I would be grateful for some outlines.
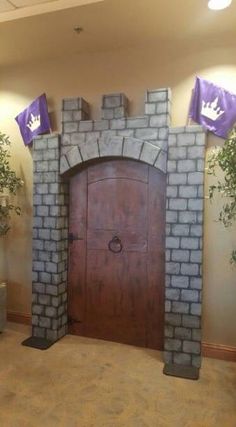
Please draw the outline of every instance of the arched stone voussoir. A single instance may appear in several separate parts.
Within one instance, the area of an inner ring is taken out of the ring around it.
[[[78,165],[91,160],[95,160],[99,158],[116,157],[122,157],[135,160],[138,160],[147,164],[151,165],[165,173],[166,173],[166,153],[159,147],[147,141],[131,137],[113,136],[112,137],[95,139],[86,143],[80,143],[69,150],[65,155],[61,157],[60,171],[62,175]]]
[[[112,137],[104,138],[100,138],[98,141],[99,151],[100,157],[119,157],[123,155],[123,149],[124,137],[120,136],[114,136]]]

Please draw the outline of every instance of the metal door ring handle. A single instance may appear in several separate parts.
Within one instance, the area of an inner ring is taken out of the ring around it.
[[[109,242],[108,244],[108,248],[111,252],[116,253],[120,253],[122,251],[123,247],[122,243],[121,242],[121,241],[118,236],[114,236]]]

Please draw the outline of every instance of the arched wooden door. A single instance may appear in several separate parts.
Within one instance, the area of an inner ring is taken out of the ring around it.
[[[68,308],[70,333],[157,349],[163,349],[164,310],[165,218],[165,175],[154,168],[143,163],[127,160],[110,160],[92,165],[73,176],[70,181],[70,207],[69,234],[81,240],[72,240],[69,245],[69,265]]]

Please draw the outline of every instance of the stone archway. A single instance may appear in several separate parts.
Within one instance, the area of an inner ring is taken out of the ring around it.
[[[102,120],[89,120],[88,104],[81,98],[67,99],[63,101],[63,131],[61,141],[59,136],[39,137],[34,142],[34,178],[33,295],[32,314],[33,336],[55,341],[67,332],[67,289],[68,197],[67,184],[63,177],[72,172],[74,168],[90,160],[109,157],[130,158],[144,162],[167,173],[166,216],[166,261],[165,330],[165,363],[199,368],[201,363],[201,301],[202,279],[203,196],[205,146],[205,135],[201,127],[193,126],[170,128],[170,89],[161,89],[154,91],[148,91],[146,96],[145,115],[140,117],[126,117],[127,99],[123,94],[107,95],[103,96]]]

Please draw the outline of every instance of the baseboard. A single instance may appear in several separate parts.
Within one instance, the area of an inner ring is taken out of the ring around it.
[[[31,315],[27,313],[28,314],[16,312],[8,310],[7,313],[7,319],[8,321],[22,324],[31,325]]]
[[[219,359],[223,360],[236,362],[236,347],[232,347],[224,345],[217,344],[213,344],[204,342],[202,344],[202,352],[203,356],[211,358]]]
[[[236,362],[236,347],[232,347],[224,345],[217,344],[213,344],[204,342],[202,344],[202,355],[205,357],[213,358],[223,360]],[[7,311],[7,320],[13,322],[22,324],[31,325],[31,315],[29,314],[22,313],[11,311]]]

